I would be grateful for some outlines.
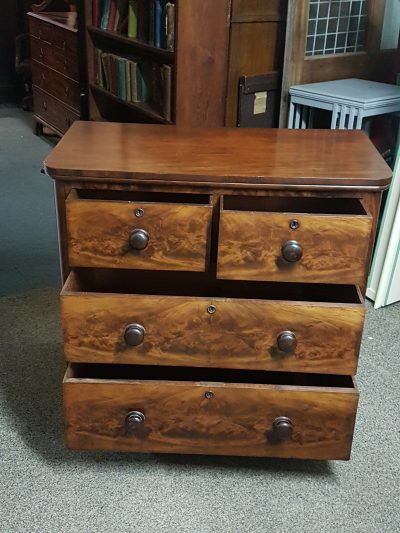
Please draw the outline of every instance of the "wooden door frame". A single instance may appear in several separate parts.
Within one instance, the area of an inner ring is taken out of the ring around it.
[[[367,32],[365,51],[352,53],[327,56],[311,56],[306,58],[305,54],[306,48],[306,39],[310,0],[288,0],[288,6],[286,36],[280,114],[280,122],[279,127],[286,127],[288,114],[288,103],[289,97],[288,93],[290,86],[303,83],[311,83],[315,81],[325,81],[330,80],[329,73],[340,59],[341,77],[345,78],[352,77],[365,77],[374,72],[380,49],[380,44],[385,8],[385,2],[381,0],[369,0],[368,17],[367,27],[381,28],[376,32]],[[304,65],[308,67],[305,72]]]

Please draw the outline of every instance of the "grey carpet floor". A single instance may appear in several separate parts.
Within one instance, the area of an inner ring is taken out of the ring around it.
[[[0,387],[0,533],[140,533],[262,533],[266,532],[349,533],[400,533],[400,388],[399,384],[400,366],[400,304],[375,311],[369,305],[357,380],[361,395],[351,462],[321,462],[289,460],[70,452],[64,447],[61,394],[61,382],[64,369],[58,308],[58,259],[51,182],[39,172],[42,160],[51,147],[30,133],[26,114],[13,108],[0,108],[0,292]]]

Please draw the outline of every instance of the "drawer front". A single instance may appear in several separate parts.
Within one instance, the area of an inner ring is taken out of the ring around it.
[[[74,112],[65,106],[58,100],[47,94],[34,86],[33,88],[34,104],[35,114],[50,125],[54,126],[60,133],[65,133],[74,121],[79,119],[79,115]]]
[[[114,363],[248,369],[353,375],[356,371],[364,318],[364,306],[360,304],[314,303],[310,302],[254,300],[229,298],[212,298],[76,292],[68,288],[73,282],[71,273],[62,293],[61,302],[65,355],[68,361],[88,363]]]
[[[57,98],[74,109],[79,113],[80,103],[80,89],[78,83],[54,71],[35,61],[33,61],[32,68],[32,74],[33,84],[37,87],[45,91],[49,94]]]
[[[222,210],[220,219],[219,234],[218,265],[217,276],[222,279],[325,283],[359,284],[363,283],[366,271],[372,220],[370,215],[336,215],[250,212]]]
[[[183,205],[168,203],[146,203],[138,202],[91,200],[79,199],[73,190],[66,202],[69,263],[74,266],[193,271],[205,271],[207,262],[212,209],[211,205]]]
[[[151,452],[288,457],[318,459],[349,459],[358,398],[356,388],[329,388],[319,387],[207,382],[124,380],[69,377],[68,370],[64,383],[64,397],[67,445],[70,449]]]
[[[287,2],[284,0],[270,0],[267,2],[264,0],[232,0],[232,22],[247,22],[266,21],[270,22],[284,20],[286,19]]]
[[[77,32],[68,30],[59,26],[51,24],[33,17],[29,17],[29,25],[30,35],[45,44],[53,46],[64,52],[67,51],[72,51],[77,55]]]
[[[31,55],[32,59],[48,67],[53,69],[70,78],[76,81],[78,80],[78,60],[76,54],[70,50],[64,51],[35,39],[31,39]]]

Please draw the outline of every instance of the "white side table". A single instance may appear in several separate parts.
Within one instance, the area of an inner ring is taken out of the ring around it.
[[[359,79],[346,79],[293,86],[289,89],[290,99],[290,104],[288,128],[304,129],[313,127],[314,108],[331,111],[331,129],[364,129],[368,132],[368,125],[363,124],[363,119],[373,116],[400,112],[400,86]]]

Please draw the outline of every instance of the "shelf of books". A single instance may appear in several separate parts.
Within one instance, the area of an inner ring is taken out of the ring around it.
[[[89,61],[89,87],[96,114],[90,118],[102,118],[113,119],[113,110],[116,119],[120,119],[122,105],[126,110],[125,117],[131,121],[145,121],[169,124],[174,122],[173,98],[174,94],[175,32],[176,2],[164,0],[87,0],[86,6],[91,8],[91,12],[86,11],[86,17],[89,45],[88,49]]]

